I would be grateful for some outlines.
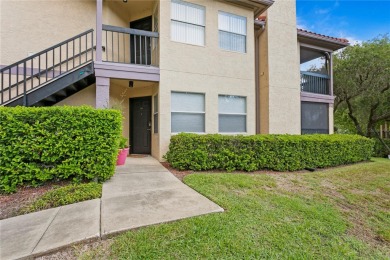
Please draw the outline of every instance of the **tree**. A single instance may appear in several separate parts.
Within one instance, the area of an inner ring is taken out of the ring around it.
[[[334,93],[336,97],[334,106],[335,118],[335,125],[339,132],[352,132],[369,137],[373,135],[372,130],[380,123],[386,120],[390,120],[390,40],[387,34],[361,44],[362,45],[349,46],[340,52],[333,55],[334,65]]]

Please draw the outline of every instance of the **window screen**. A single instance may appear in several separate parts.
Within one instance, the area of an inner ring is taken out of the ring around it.
[[[302,134],[316,134],[314,133],[329,134],[329,127],[328,104],[324,103],[302,102],[301,105],[301,126],[302,124],[301,130]]]

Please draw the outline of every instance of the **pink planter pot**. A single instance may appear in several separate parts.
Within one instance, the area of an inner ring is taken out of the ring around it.
[[[122,165],[124,165],[128,154],[129,152],[129,148],[123,148],[125,149],[120,149],[118,155],[117,161],[116,164],[117,166]]]

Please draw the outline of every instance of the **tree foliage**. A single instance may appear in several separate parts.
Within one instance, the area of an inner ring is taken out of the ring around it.
[[[388,34],[363,43],[361,45],[349,46],[339,53],[334,54],[333,58],[334,62],[334,93],[336,97],[334,110],[335,112],[335,123],[339,132],[349,132],[355,133],[369,137],[373,136],[372,129],[385,120],[390,120],[390,40]]]

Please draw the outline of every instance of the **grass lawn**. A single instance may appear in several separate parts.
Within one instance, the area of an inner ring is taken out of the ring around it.
[[[207,215],[165,224],[157,225],[127,232],[113,239],[108,246],[102,244],[78,256],[84,259],[106,258],[121,259],[256,259],[264,258],[280,259],[389,259],[390,255],[390,159],[374,159],[370,162],[309,173],[256,174],[192,174],[185,177],[185,183],[225,208],[226,212]]]
[[[67,205],[93,199],[100,198],[102,194],[102,184],[98,183],[90,182],[92,183],[71,184],[51,190],[41,196],[30,204],[21,209],[21,213],[25,214],[51,208]]]
[[[85,183],[73,184],[69,182],[60,182],[58,183],[55,182],[51,183],[47,183],[39,187],[21,187],[16,193],[10,194],[0,194],[0,219],[3,219],[25,214],[56,207],[93,199],[100,198],[102,194],[102,184],[93,182],[89,183]]]

